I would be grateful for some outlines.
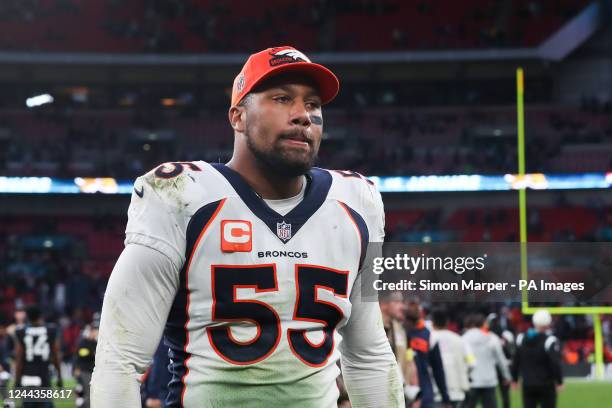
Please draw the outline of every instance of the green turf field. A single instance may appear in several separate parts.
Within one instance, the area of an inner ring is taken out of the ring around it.
[[[54,401],[54,408],[71,408],[75,407],[75,402],[74,404],[75,395],[73,390],[70,400],[65,400],[59,401],[61,400]],[[74,390],[75,384],[76,386],[76,381],[72,379],[65,379],[64,382],[64,389],[70,389]],[[13,387],[11,383],[9,383],[9,388]],[[16,407],[20,407],[19,402]],[[1,402],[1,395],[0,400]]]
[[[568,379],[566,382],[565,390],[560,393],[557,408],[607,408],[612,407],[612,382],[606,381],[586,381],[574,380]],[[522,408],[520,391],[512,392],[511,401],[512,408]]]
[[[582,381],[570,379],[566,381],[566,389],[559,395],[558,408],[608,408],[612,407],[612,382],[606,381]],[[513,392],[511,398],[512,408],[522,408],[520,393],[519,391]],[[68,401],[59,401],[55,402],[55,408],[74,408],[74,399]],[[74,388],[74,381],[66,380],[64,386]],[[501,402],[498,406],[501,408]]]

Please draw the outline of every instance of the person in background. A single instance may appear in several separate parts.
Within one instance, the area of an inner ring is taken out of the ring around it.
[[[408,343],[414,354],[414,359],[417,369],[419,385],[421,391],[420,396],[421,408],[432,408],[435,406],[433,385],[430,376],[430,368],[441,396],[442,402],[442,407],[446,408],[451,406],[446,384],[444,369],[440,352],[439,346],[436,339],[432,338],[430,330],[426,327],[422,317],[422,311],[419,298],[412,298],[407,301],[405,314]]]
[[[78,343],[75,354],[73,364],[74,369],[73,374],[77,381],[76,392],[77,396],[75,404],[78,408],[89,408],[90,404],[90,383],[95,361],[95,353],[97,345],[97,341],[99,324],[99,313],[95,314],[91,325],[86,326]]]
[[[510,383],[510,373],[502,348],[501,342],[498,336],[488,330],[488,326],[484,315],[479,314],[474,316],[470,319],[472,326],[464,333],[462,337],[474,354],[475,364],[470,373],[470,390],[464,404],[465,408],[475,408],[480,402],[484,408],[497,408],[496,391],[498,385],[497,368],[502,372],[503,381]]]
[[[0,404],[7,398],[7,385],[11,377],[10,367],[9,362],[9,354],[10,354],[8,341],[9,337],[7,333],[7,328],[4,323],[0,322]]]
[[[522,377],[523,408],[535,408],[539,406],[543,408],[556,408],[557,392],[563,390],[563,379],[561,365],[560,346],[559,341],[550,331],[552,320],[550,313],[545,310],[539,310],[533,315],[532,320],[534,327],[529,329],[526,333],[517,336],[517,349],[512,366],[513,386],[518,389],[518,380]]]
[[[515,350],[515,338],[510,320],[506,316],[509,312],[507,307],[503,307],[499,315],[492,313],[486,318],[489,326],[489,330],[497,335],[500,339],[502,343],[502,347],[508,366],[510,366]],[[503,408],[511,408],[510,397],[510,384],[504,381],[501,371],[498,368],[497,373],[498,373],[499,389]]]
[[[168,353],[168,346],[164,346],[163,338],[155,353],[152,365],[147,372],[146,378],[143,385],[144,401],[144,407],[149,408],[162,408],[168,392],[168,385],[172,378],[171,374],[168,368],[170,361]]]
[[[468,345],[458,334],[448,330],[448,315],[446,310],[440,308],[432,311],[432,323],[433,327],[432,336],[436,338],[439,346],[444,369],[447,388],[452,408],[460,407],[465,398],[470,386],[468,375],[474,361],[474,357]],[[436,389],[436,401],[440,402],[442,397]]]
[[[15,332],[15,383],[17,387],[51,387],[50,364],[55,367],[58,387],[63,387],[63,383],[60,364],[61,358],[59,350],[59,342],[57,334],[57,327],[51,323],[45,323],[41,309],[37,306],[33,305],[28,307],[27,312],[28,324],[16,327]],[[53,402],[24,402],[23,407],[45,408],[53,406]]]
[[[402,324],[404,320],[404,306],[402,294],[399,292],[391,292],[382,295],[380,301],[383,323],[388,339],[402,373],[404,384],[404,390],[407,406],[417,407],[419,403],[414,401],[420,390],[418,386],[418,376],[413,356],[413,352],[408,346],[407,336]]]
[[[25,325],[27,321],[27,317],[26,312],[22,306],[18,306],[15,311],[13,315],[14,321],[13,323],[8,325],[6,329],[8,336],[7,343],[7,347],[10,355],[14,354],[14,345],[15,347],[14,340],[15,330],[19,327]]]

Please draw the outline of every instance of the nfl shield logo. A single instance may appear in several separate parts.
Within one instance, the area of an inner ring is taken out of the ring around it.
[[[277,236],[284,242],[288,241],[291,237],[291,224],[289,224],[283,221],[282,223],[277,223]]]

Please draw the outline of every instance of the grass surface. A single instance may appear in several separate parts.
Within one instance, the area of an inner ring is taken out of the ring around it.
[[[75,408],[75,403],[74,401],[76,396],[74,392],[74,388],[76,384],[76,381],[72,379],[64,380],[64,389],[69,389],[73,390],[70,400],[58,400],[54,401],[54,408]],[[21,403],[17,403],[17,408],[21,407]],[[13,385],[9,383],[9,389]],[[53,379],[52,382],[55,383],[55,379]],[[0,399],[1,402],[1,396]]]
[[[566,381],[565,389],[558,395],[558,401],[557,408],[608,408],[612,407],[612,382],[606,381],[583,381],[570,379]],[[511,404],[512,408],[523,408],[520,391],[513,391],[511,397]],[[501,404],[497,405],[501,408]]]
[[[557,408],[608,408],[612,407],[612,382],[606,381],[587,381],[567,380],[565,389],[559,396]],[[511,397],[511,402],[512,408],[522,408],[520,391],[513,391]],[[74,408],[74,397],[69,401],[56,401],[54,404],[55,408]],[[68,379],[65,383],[65,388],[74,388],[75,382]],[[501,403],[497,406],[501,408]]]

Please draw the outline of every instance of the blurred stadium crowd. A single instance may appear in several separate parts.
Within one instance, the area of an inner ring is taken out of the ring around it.
[[[24,110],[5,110],[0,118],[0,142],[7,147],[0,152],[0,173],[9,176],[47,176],[64,178],[105,176],[123,179],[133,179],[159,163],[179,159],[186,160],[228,161],[233,147],[232,135],[222,110],[188,112],[166,108],[154,115],[128,110],[76,110],[52,106],[35,112]],[[415,109],[376,106],[368,108],[333,109],[325,113],[328,132],[319,165],[328,168],[350,169],[369,175],[474,174],[503,174],[514,167],[516,155],[515,128],[515,111],[510,108],[449,108]],[[531,138],[527,148],[527,171],[549,173],[599,172],[612,170],[612,124],[609,103],[595,111],[586,105],[579,111],[548,106],[532,107],[526,116]]]
[[[63,349],[67,357],[73,353],[79,331],[100,308],[107,279],[123,246],[123,231],[126,220],[122,217],[101,215],[97,217],[4,217],[0,219],[0,279],[3,283],[0,293],[0,324],[5,325],[11,322],[14,312],[26,305],[39,302],[49,318],[60,323],[63,335]],[[480,208],[460,209],[446,215],[441,209],[428,209],[421,210],[387,211],[387,240],[396,242],[457,241],[463,242],[516,241],[518,235],[517,210]],[[576,208],[564,202],[561,195],[557,207],[531,208],[528,214],[530,241],[604,241],[612,239],[612,209],[599,206],[596,200]],[[593,350],[591,322],[585,316],[561,316],[556,323],[559,337],[565,342],[566,361],[573,364],[588,361]],[[520,331],[528,327],[528,322],[520,314],[520,306],[515,305],[509,309],[515,327]],[[612,362],[612,343],[611,320],[606,320],[604,336],[607,340],[606,361]],[[451,321],[458,325],[473,307],[456,307]],[[478,311],[488,313],[499,312],[500,303],[481,306]]]
[[[5,0],[0,6],[0,19],[3,23],[3,36],[0,40],[0,48],[36,51],[72,51],[167,52],[240,51],[265,48],[283,38],[290,39],[305,51],[346,51],[525,46],[537,44],[589,2],[582,0],[522,0],[514,7],[508,7],[509,2],[473,1],[464,3],[420,0],[415,3],[395,0],[334,1],[328,0],[268,1],[255,9],[249,0],[220,1],[145,0],[125,2],[118,0],[93,0],[86,2],[70,0],[51,1],[39,0]],[[22,28],[24,23],[39,27],[24,35]],[[76,20],[82,22],[77,27],[69,22]],[[356,31],[352,27],[364,27]]]
[[[532,46],[539,43],[587,4],[584,0],[518,0],[510,10],[500,5],[511,3],[482,0],[440,3],[432,0],[409,2],[390,0],[339,1],[275,0],[255,10],[251,1],[109,0],[4,0],[0,2],[0,49],[36,52],[111,52],[130,53],[243,52],[267,47],[281,38],[290,39],[305,51],[377,51]],[[81,100],[77,88],[70,99],[34,109],[23,109],[22,90],[9,86],[0,99],[0,176],[103,177],[131,179],[168,160],[226,162],[232,150],[232,134],[226,120],[227,90],[220,86],[211,97],[201,97],[196,89],[176,91],[177,99],[165,99],[162,91],[142,85],[123,90],[119,85],[100,98],[95,88]],[[325,112],[326,139],[320,153],[320,167],[356,170],[366,175],[503,174],[516,168],[516,111],[512,105],[515,92],[483,80],[454,88],[425,82],[417,85],[348,83],[335,105]],[[8,341],[4,328],[15,322],[14,314],[29,304],[40,303],[48,318],[60,324],[64,359],[71,362],[82,329],[100,309],[106,282],[122,247],[126,217],[101,213],[94,216],[0,215],[0,352]],[[612,101],[585,95],[579,108],[555,104],[548,84],[536,84],[530,90],[527,113],[527,172],[562,173],[612,171]],[[518,240],[518,209],[478,205],[450,210],[433,199],[421,209],[387,210],[387,240],[412,242],[445,241],[472,242]],[[528,223],[529,241],[612,241],[612,208],[596,195],[576,202],[567,191],[546,206],[529,206]],[[593,354],[593,325],[587,316],[557,316],[554,323],[556,333],[563,342],[563,359],[568,365],[590,362]],[[471,312],[494,313],[510,321],[515,333],[525,331],[530,325],[516,304],[450,308],[451,330],[461,331],[464,317]],[[612,317],[604,317],[605,360],[612,363]],[[24,24],[38,29],[24,31]]]

